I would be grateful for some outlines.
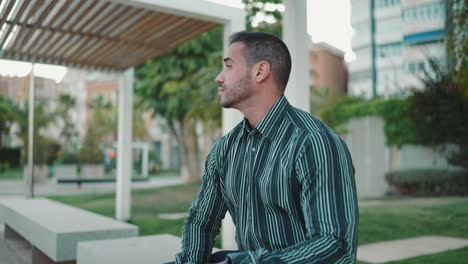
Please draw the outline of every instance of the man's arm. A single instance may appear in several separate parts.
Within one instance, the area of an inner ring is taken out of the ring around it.
[[[227,209],[221,193],[218,176],[218,171],[216,167],[215,146],[211,151],[206,160],[200,191],[197,197],[194,201],[189,211],[189,215],[184,224],[182,239],[182,251],[176,255],[176,263],[204,263],[209,261],[215,238],[219,231],[221,224],[221,220],[223,219]]]
[[[301,185],[300,204],[304,216],[307,240],[279,251],[269,251],[262,249],[252,252],[233,253],[228,256],[232,263],[306,263],[310,264],[319,263],[355,263],[358,214],[354,176],[354,168],[348,151],[345,145],[337,135],[325,133],[319,133],[310,135],[299,154],[295,167],[296,176]]]

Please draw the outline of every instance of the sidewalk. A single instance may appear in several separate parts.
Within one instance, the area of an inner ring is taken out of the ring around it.
[[[116,191],[116,183],[83,183],[79,189],[77,184],[61,183],[57,183],[53,178],[45,184],[36,184],[34,187],[34,192],[35,196],[62,195],[70,195],[90,193],[111,193]],[[0,197],[13,196],[29,196],[29,186],[22,180],[0,180]],[[155,177],[146,182],[131,182],[132,189],[137,189],[154,188],[173,185],[182,184],[184,183],[181,177]]]

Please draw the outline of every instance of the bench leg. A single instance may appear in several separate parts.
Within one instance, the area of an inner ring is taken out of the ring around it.
[[[76,261],[72,261],[56,262],[51,259],[40,250],[35,247],[33,247],[32,252],[32,264],[76,264]]]
[[[24,238],[15,231],[7,224],[5,224],[4,227],[4,239],[7,240],[24,240]]]

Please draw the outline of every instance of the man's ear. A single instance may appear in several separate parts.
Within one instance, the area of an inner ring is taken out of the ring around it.
[[[270,74],[270,66],[268,62],[264,61],[259,61],[254,67],[254,80],[257,82],[261,82],[265,80]]]

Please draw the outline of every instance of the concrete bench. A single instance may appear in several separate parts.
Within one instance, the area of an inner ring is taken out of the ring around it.
[[[77,264],[98,264],[102,263],[123,264],[142,264],[153,263],[157,264],[170,262],[175,260],[175,254],[181,250],[181,238],[171,235],[164,234],[164,235],[141,236],[141,237],[117,239],[97,241],[91,241],[79,242],[78,249]],[[213,252],[220,251],[214,247]]]
[[[76,257],[77,245],[79,241],[108,239],[138,236],[138,227],[80,209],[57,202],[45,199],[36,199],[12,198],[0,200],[0,222],[5,224],[5,240],[21,237],[28,241],[32,247],[32,263],[75,263]]]
[[[95,241],[78,242],[77,264],[96,264],[101,263],[124,264],[132,263],[130,264],[164,263],[176,260],[175,259],[175,254],[181,250],[181,238],[171,235],[154,235],[150,236],[145,236],[130,238]]]

